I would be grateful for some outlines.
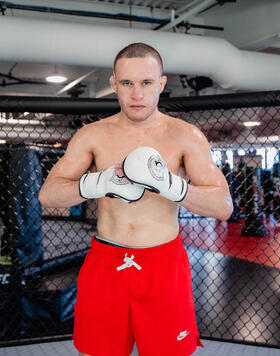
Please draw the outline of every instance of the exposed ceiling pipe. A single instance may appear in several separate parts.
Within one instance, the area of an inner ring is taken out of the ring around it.
[[[120,27],[98,26],[86,24],[40,20],[4,16],[0,20],[0,60],[5,61],[46,63],[75,65],[107,68],[111,67],[115,56],[122,47],[134,42],[145,42],[155,47],[162,55],[166,73],[207,76],[224,88],[247,90],[280,90],[280,57],[277,55],[239,50],[224,39],[219,38],[188,35],[177,33],[126,28]]]
[[[192,2],[188,3],[185,5],[179,8],[176,12],[178,14],[180,14],[186,11],[192,7],[192,6],[196,5],[202,1],[203,0],[193,0]]]
[[[204,0],[204,1],[194,6],[194,7],[187,11],[182,13],[179,17],[165,25],[161,27],[161,31],[162,30],[166,31],[174,27],[180,23],[187,20],[191,17],[198,14],[201,10],[202,11],[210,6],[217,3],[217,0]]]
[[[165,24],[163,23],[152,30],[164,30],[164,31],[176,28],[176,27],[185,26],[186,29],[193,28],[199,28],[223,31],[222,27],[202,25],[190,24],[187,20],[203,11],[206,11],[210,7],[217,5],[219,0],[194,0],[193,2],[189,3],[178,10],[177,12],[173,11],[171,13],[171,17],[169,22]],[[176,18],[176,13],[181,16]]]
[[[102,12],[93,11],[77,10],[73,10],[54,7],[48,6],[42,6],[18,4],[4,1],[0,1],[0,8],[4,14],[7,9],[18,10],[22,11],[35,12],[47,13],[78,16],[85,17],[98,18],[102,18],[114,20],[130,21],[147,23],[156,24],[164,24],[168,22],[168,19],[152,18],[152,17],[132,15],[133,14],[127,14],[123,13],[117,14]]]

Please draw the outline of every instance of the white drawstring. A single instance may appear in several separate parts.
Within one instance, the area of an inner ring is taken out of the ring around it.
[[[126,253],[124,258],[123,260],[125,263],[115,269],[119,270],[118,271],[122,270],[126,268],[134,266],[135,267],[139,270],[141,269],[141,266],[138,265],[133,259],[134,259],[134,255],[131,255],[131,257],[127,257],[127,253]]]

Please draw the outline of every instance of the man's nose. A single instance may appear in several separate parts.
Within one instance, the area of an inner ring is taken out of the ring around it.
[[[136,100],[139,100],[143,98],[143,88],[142,90],[141,86],[139,86],[135,85],[132,89],[132,98]]]

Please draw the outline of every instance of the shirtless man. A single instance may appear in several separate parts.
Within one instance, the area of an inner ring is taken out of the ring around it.
[[[39,198],[44,207],[71,207],[92,198],[98,198],[98,212],[97,235],[92,241],[92,247],[86,258],[79,275],[77,285],[77,299],[75,310],[74,343],[80,355],[105,356],[127,356],[131,353],[135,339],[140,356],[187,356],[192,354],[200,343],[196,325],[189,263],[179,235],[178,212],[180,204],[188,210],[198,214],[224,220],[228,219],[232,212],[232,202],[226,180],[211,158],[209,144],[200,130],[192,125],[159,112],[157,105],[167,79],[162,73],[162,61],[158,52],[144,43],[136,43],[125,48],[117,55],[114,65],[114,74],[110,79],[111,86],[117,94],[121,109],[118,114],[82,127],[71,140],[64,156],[52,169],[42,187]],[[193,184],[187,184],[186,175]]]

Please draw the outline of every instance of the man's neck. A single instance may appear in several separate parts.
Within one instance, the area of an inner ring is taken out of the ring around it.
[[[133,120],[128,117],[127,117],[125,113],[121,111],[118,115],[118,121],[119,125],[128,129],[134,129],[136,130],[141,129],[154,128],[162,124],[162,123],[164,119],[164,115],[156,109],[149,117],[144,120]]]

